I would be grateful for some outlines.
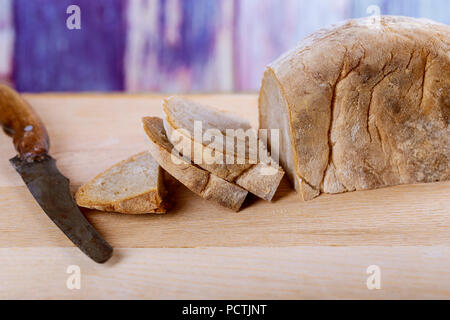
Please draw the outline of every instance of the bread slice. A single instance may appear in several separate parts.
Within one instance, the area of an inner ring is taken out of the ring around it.
[[[75,196],[76,201],[79,206],[104,211],[131,214],[160,213],[165,213],[167,209],[167,202],[164,200],[166,195],[163,180],[163,170],[147,151],[136,155],[113,166],[97,176],[92,180],[79,188]]]
[[[162,119],[154,117],[145,117],[142,120],[144,130],[150,141],[150,152],[156,161],[171,175],[195,193],[207,200],[210,200],[235,211],[239,210],[248,193],[247,191],[236,185],[220,178],[213,174],[200,168],[193,164],[187,159],[178,154],[168,139],[164,128]]]
[[[265,164],[257,157],[262,153],[270,160],[265,144],[258,140],[256,131],[252,129],[248,123],[233,116],[193,101],[174,96],[163,101],[164,119],[164,125],[169,139],[176,148],[180,142],[180,133],[191,142],[190,148],[177,148],[182,155],[194,161],[195,164],[225,180],[233,182],[261,198],[270,201],[274,195],[284,174],[283,169],[277,164],[273,162]],[[242,129],[241,134],[236,134],[235,145],[227,148],[226,139],[228,129],[236,130]],[[200,121],[202,126],[202,139],[197,139],[194,130],[195,121]],[[203,136],[207,130],[215,130],[214,141],[204,141]],[[245,154],[237,152],[239,143],[245,147]],[[252,136],[254,143],[249,142]],[[210,142],[215,142],[211,148]]]
[[[450,27],[427,20],[393,16],[382,16],[375,22],[372,17],[346,21],[337,26],[315,32],[266,68],[259,99],[259,119],[261,128],[281,130],[280,162],[303,200],[309,200],[323,192],[332,193],[372,189],[400,184],[450,180],[450,133],[449,129],[450,109]]]

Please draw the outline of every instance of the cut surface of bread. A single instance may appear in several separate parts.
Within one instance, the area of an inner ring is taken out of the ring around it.
[[[259,120],[261,128],[280,129],[280,162],[302,199],[309,200],[323,193],[338,193],[357,190],[363,190],[401,184],[450,180],[450,27],[427,20],[392,16],[382,16],[378,23],[369,18],[350,20],[330,29],[323,29],[311,35],[290,51],[268,66],[263,79],[259,100]]]
[[[166,193],[163,180],[163,170],[153,158],[149,152],[143,152],[118,163],[97,176],[92,180],[79,188],[75,196],[76,201],[79,206],[103,211],[114,212],[129,214],[164,213],[167,211]]]
[[[239,210],[246,197],[248,192],[242,188],[196,166],[188,159],[178,154],[171,143],[168,139],[164,128],[162,119],[154,117],[144,117],[142,121],[143,128],[150,141],[149,146],[150,152],[154,158],[166,171],[192,191],[207,200],[210,200],[235,211]]]
[[[258,138],[257,132],[246,122],[224,112],[220,112],[212,108],[190,100],[174,96],[163,101],[164,123],[168,138],[179,152],[199,166],[225,180],[233,182],[261,198],[270,201],[274,195],[284,174],[283,169],[274,161],[260,162],[260,155],[264,156],[268,161],[270,157],[265,145]],[[206,134],[208,130],[215,136],[209,138]],[[185,148],[184,138],[188,140],[189,147]],[[201,129],[195,127],[195,121],[201,124]],[[243,146],[243,152],[239,152],[239,145]],[[227,140],[230,136],[231,145],[227,144]],[[200,136],[195,132],[200,132]]]

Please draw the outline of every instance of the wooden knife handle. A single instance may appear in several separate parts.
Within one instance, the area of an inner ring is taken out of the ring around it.
[[[13,138],[14,145],[21,159],[29,161],[37,160],[47,153],[49,149],[49,140],[47,131],[42,121],[32,108],[29,103],[24,100],[14,89],[4,85],[0,85],[0,123],[6,133]]]

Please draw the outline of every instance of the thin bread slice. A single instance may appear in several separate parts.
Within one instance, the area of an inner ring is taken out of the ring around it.
[[[109,212],[115,212],[127,214],[166,213],[167,209],[167,202],[164,200],[166,195],[163,179],[164,171],[152,157],[150,153],[147,151],[138,154],[113,166],[95,177],[91,181],[80,187],[75,196],[76,201],[79,206]]]
[[[266,200],[271,201],[284,175],[283,169],[273,161],[260,162],[261,156],[270,159],[269,154],[264,144],[258,139],[257,134],[248,123],[227,113],[218,111],[196,102],[174,96],[163,101],[164,121],[164,126],[170,141],[182,155],[194,161],[195,164],[225,180],[233,182],[261,198]],[[214,133],[214,142],[208,145],[203,139],[208,130]],[[196,137],[195,121],[201,121],[201,141]],[[227,143],[227,132],[230,128],[234,134],[231,149]],[[180,139],[182,136],[190,141],[191,145],[187,148],[179,147],[184,145]],[[244,146],[245,154],[239,153],[239,145]],[[200,162],[197,159],[200,152]]]
[[[198,167],[177,153],[168,139],[164,128],[162,119],[154,117],[145,117],[142,120],[144,130],[150,141],[150,152],[154,158],[166,171],[196,194],[200,195],[204,199],[213,201],[223,206],[231,209],[235,211],[239,210],[248,193],[247,191],[236,185],[220,178],[213,174]]]

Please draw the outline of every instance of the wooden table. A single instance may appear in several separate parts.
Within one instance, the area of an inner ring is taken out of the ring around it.
[[[203,200],[181,186],[174,186],[172,193],[176,206],[168,215],[131,216],[83,210],[93,224],[115,248],[115,256],[106,265],[97,265],[84,256],[53,224],[41,210],[8,162],[15,154],[11,141],[4,135],[0,135],[0,280],[0,298],[77,298],[220,299],[269,298],[274,299],[335,298],[450,298],[450,182],[400,186],[372,191],[322,196],[310,202],[303,203],[284,180],[272,204],[250,197],[241,212],[234,213]],[[71,181],[74,189],[112,164],[146,148],[146,140],[140,127],[140,117],[148,115],[161,116],[160,104],[161,96],[151,95],[26,95],[47,125],[51,139],[51,153],[58,161],[59,168]],[[191,97],[237,113],[257,125],[256,95],[206,95]],[[81,271],[81,290],[69,290],[66,285],[68,277],[67,268],[72,265],[79,266]],[[368,290],[366,269],[374,264],[380,269],[381,289]]]

